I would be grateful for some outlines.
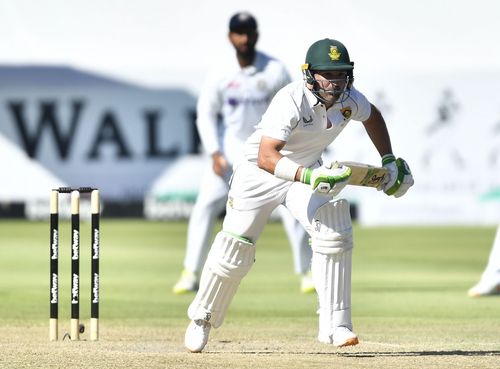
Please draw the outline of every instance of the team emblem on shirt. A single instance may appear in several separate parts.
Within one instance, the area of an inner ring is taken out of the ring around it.
[[[338,61],[340,58],[341,54],[338,50],[337,46],[330,46],[330,53],[328,54],[331,60],[334,61]]]
[[[345,120],[350,119],[351,115],[352,115],[352,111],[351,107],[345,107],[340,110]]]
[[[257,83],[257,89],[262,91],[266,89],[266,81],[264,80],[258,80]]]

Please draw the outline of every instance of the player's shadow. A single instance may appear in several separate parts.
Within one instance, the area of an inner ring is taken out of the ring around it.
[[[287,352],[278,350],[253,350],[231,351],[222,351],[216,350],[214,351],[207,351],[206,354],[217,354],[226,353],[246,355],[248,354],[269,355],[281,355],[285,354],[290,355],[331,355],[343,357],[362,358],[387,357],[415,357],[438,356],[459,356],[468,357],[491,356],[500,356],[500,350],[482,350],[474,351],[454,350],[432,351],[398,351],[350,352],[323,352],[291,351]]]
[[[338,356],[347,357],[398,357],[441,356],[465,356],[463,357],[472,356],[500,356],[500,350],[484,350],[474,351],[452,350],[445,350],[443,351],[399,351],[377,352],[370,352],[334,353]]]

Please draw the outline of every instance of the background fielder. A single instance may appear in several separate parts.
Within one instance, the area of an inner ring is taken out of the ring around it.
[[[204,148],[212,159],[212,164],[204,174],[198,197],[189,221],[186,252],[183,271],[180,279],[173,288],[174,293],[183,293],[197,290],[200,273],[204,263],[215,220],[224,208],[229,188],[228,181],[232,174],[232,165],[241,159],[244,142],[254,130],[254,125],[258,123],[276,92],[291,81],[283,63],[254,49],[258,38],[257,23],[254,17],[248,13],[242,12],[234,15],[230,20],[228,37],[236,52],[237,63],[233,63],[229,68],[224,68],[210,78],[201,93],[197,106],[197,125]],[[293,251],[295,273],[302,275],[301,290],[306,293],[315,291],[310,276],[311,251],[308,241],[309,237],[302,227],[289,213],[284,207],[279,207],[279,211]],[[218,125],[218,115],[222,116],[222,126]]]
[[[320,163],[322,152],[340,133],[351,120],[362,121],[371,140],[381,156],[383,166],[387,168],[389,174],[380,187],[386,194],[401,197],[413,184],[413,177],[405,161],[394,157],[388,132],[382,115],[364,96],[353,87],[353,64],[344,45],[336,40],[324,39],[311,44],[306,56],[306,63],[303,67],[305,82],[300,81],[287,85],[277,93],[254,133],[250,136],[245,145],[245,160],[236,167],[232,181],[222,231],[217,235],[204,268],[199,291],[187,311],[191,322],[186,330],[185,345],[192,352],[200,352],[206,345],[211,327],[219,328],[242,278],[247,274],[255,260],[255,245],[273,209],[280,205],[285,205],[311,236],[313,253],[312,262],[312,274],[319,301],[319,341],[341,347],[358,344],[357,335],[352,331],[351,308],[351,262],[353,243],[351,221],[348,202],[344,199],[335,198],[347,183],[352,171],[348,166],[334,167]]]

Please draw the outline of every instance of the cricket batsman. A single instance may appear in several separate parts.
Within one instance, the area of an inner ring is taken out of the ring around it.
[[[353,66],[346,48],[341,42],[331,39],[322,39],[312,44],[308,49],[303,67],[304,81],[291,82],[276,94],[253,134],[247,140],[245,146],[245,159],[235,168],[228,197],[222,231],[217,234],[202,273],[199,290],[188,310],[191,321],[185,333],[185,345],[190,352],[201,352],[207,343],[211,327],[218,328],[222,323],[230,303],[243,277],[248,273],[254,262],[257,241],[273,209],[283,204],[303,226],[312,239],[312,275],[319,302],[319,324],[318,341],[340,347],[358,344],[358,338],[353,329],[351,314],[351,260],[353,245],[352,226],[348,201],[338,196],[351,177],[351,168],[347,166],[333,166],[322,163],[321,155],[324,149],[333,142],[351,120],[360,121],[381,157],[382,165],[388,172],[378,187],[388,195],[398,197],[403,196],[414,182],[410,169],[404,160],[393,155],[390,137],[384,120],[379,110],[353,87]]]

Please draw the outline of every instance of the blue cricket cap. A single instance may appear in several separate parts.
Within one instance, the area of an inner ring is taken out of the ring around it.
[[[239,12],[230,17],[229,28],[230,32],[253,31],[257,31],[257,22],[254,16],[247,12]]]

